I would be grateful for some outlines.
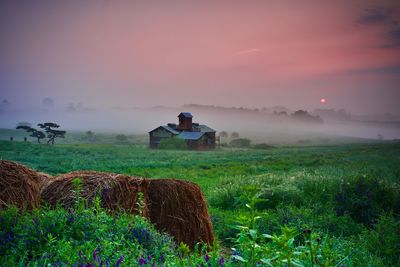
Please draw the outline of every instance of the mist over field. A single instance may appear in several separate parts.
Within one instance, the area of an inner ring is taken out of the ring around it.
[[[346,137],[387,140],[400,139],[400,119],[392,115],[383,115],[357,116],[341,111],[336,111],[324,109],[308,111],[310,118],[321,118],[318,122],[292,116],[295,111],[280,107],[258,109],[232,108],[197,105],[192,104],[179,107],[126,108],[121,107],[111,108],[86,108],[81,105],[71,106],[61,109],[53,107],[47,107],[27,109],[1,110],[0,115],[1,122],[0,128],[15,128],[18,122],[28,122],[34,125],[43,122],[57,122],[64,130],[81,131],[90,131],[110,133],[145,134],[160,125],[165,125],[169,123],[177,123],[177,115],[183,111],[192,112],[194,122],[205,124],[219,132],[224,131],[231,132],[236,131],[243,137],[249,138],[256,142],[282,143],[292,143],[304,140],[315,139],[326,142],[331,138]]]

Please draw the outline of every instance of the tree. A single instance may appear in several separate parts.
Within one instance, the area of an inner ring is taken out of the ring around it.
[[[45,138],[46,137],[44,133],[41,131],[39,131],[29,126],[25,125],[19,125],[15,128],[18,129],[22,129],[26,131],[27,132],[31,133],[30,136],[36,138],[37,138],[37,142],[40,144],[41,143],[40,140]]]
[[[117,134],[115,138],[120,142],[127,142],[128,138],[126,135],[122,134]]]
[[[241,138],[237,139],[233,139],[230,143],[229,142],[230,146],[235,147],[246,148],[251,146],[251,140],[244,138]]]
[[[239,133],[237,132],[232,132],[231,135],[232,138],[239,138]]]
[[[55,123],[51,123],[47,122],[48,123],[42,123],[38,124],[39,127],[43,129],[47,134],[48,139],[47,144],[50,144],[54,145],[55,138],[65,138],[66,131],[52,129],[54,128],[58,128],[60,127],[59,125]]]
[[[227,138],[228,137],[228,133],[225,131],[221,131],[219,135],[220,135],[221,138]]]
[[[42,106],[45,108],[53,108],[54,106],[54,101],[53,99],[49,97],[46,97],[42,99]]]

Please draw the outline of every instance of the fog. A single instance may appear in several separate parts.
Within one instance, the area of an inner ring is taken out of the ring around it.
[[[374,139],[382,139],[387,140],[400,139],[400,121],[368,120],[359,120],[354,116],[344,119],[321,118],[322,122],[309,121],[293,117],[293,111],[287,110],[284,115],[279,115],[271,109],[260,110],[203,106],[199,105],[188,105],[181,107],[124,108],[102,109],[91,109],[82,107],[73,109],[71,107],[63,109],[46,108],[23,110],[1,110],[0,115],[0,128],[15,128],[18,122],[28,122],[33,125],[44,122],[56,122],[66,131],[93,131],[97,133],[111,133],[146,134],[156,127],[170,123],[178,123],[177,115],[183,111],[190,112],[194,115],[193,122],[205,124],[219,132],[224,131],[229,133],[236,131],[242,137],[251,138],[253,142],[280,143],[297,143],[301,142],[326,143],[341,139],[345,142],[352,142],[357,140],[351,138]],[[310,111],[310,116],[316,116]],[[277,108],[282,111],[283,107]]]

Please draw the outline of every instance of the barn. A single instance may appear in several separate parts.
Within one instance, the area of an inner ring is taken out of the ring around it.
[[[206,125],[201,124],[197,123],[193,123],[193,115],[189,112],[181,112],[178,116],[179,120],[179,124],[171,123],[164,125],[158,127],[149,132],[150,144],[150,148],[157,148],[162,140],[168,138],[180,138],[186,141],[186,143],[189,149],[198,150],[205,150],[214,149],[216,145],[216,131]]]

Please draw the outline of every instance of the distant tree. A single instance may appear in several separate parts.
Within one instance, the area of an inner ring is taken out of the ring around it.
[[[232,132],[231,134],[231,138],[239,138],[239,133],[237,132]]]
[[[46,97],[42,99],[42,106],[45,108],[53,108],[54,106],[54,101],[53,99],[49,97]]]
[[[228,137],[228,133],[225,131],[221,131],[219,134],[220,137],[223,138],[227,138]]]
[[[54,146],[55,138],[65,138],[66,131],[52,129],[54,128],[58,128],[60,127],[58,124],[54,123],[46,122],[48,123],[42,123],[38,124],[39,127],[44,130],[47,134],[48,139],[47,144],[51,144],[50,143]]]
[[[228,144],[233,147],[237,147],[246,148],[251,146],[251,140],[244,138],[237,138],[239,139],[234,139]]]
[[[128,138],[126,135],[122,134],[117,134],[115,138],[120,142],[125,142],[129,139]]]
[[[265,143],[258,143],[260,144],[256,144],[252,147],[255,149],[271,149],[275,147]]]
[[[2,100],[1,105],[4,106],[8,106],[9,105],[9,101],[7,99],[3,99],[5,100]]]
[[[30,136],[36,138],[37,138],[37,142],[40,144],[41,143],[40,140],[45,138],[46,137],[44,133],[41,131],[39,131],[29,126],[25,125],[19,125],[15,128],[18,129],[22,129],[29,133],[31,133]]]
[[[7,110],[10,104],[8,100],[6,99],[5,99],[1,101],[0,104],[0,111],[5,110]]]
[[[308,113],[307,111],[303,110],[299,110],[291,114],[291,117],[304,122],[321,123],[323,123],[323,120],[317,115],[318,116],[314,116]]]

